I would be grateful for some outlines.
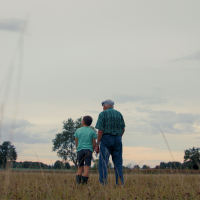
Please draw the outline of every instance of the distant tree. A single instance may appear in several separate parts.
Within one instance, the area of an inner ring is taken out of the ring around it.
[[[13,166],[11,167],[16,168],[22,168],[22,162],[13,162]]]
[[[94,165],[93,168],[94,169],[98,169],[99,159],[94,159],[96,160],[93,160]]]
[[[77,167],[74,165],[73,165],[69,167],[71,168],[69,169],[73,170],[77,170]]]
[[[164,163],[166,162],[160,162],[160,169],[177,169],[181,168],[181,164],[182,165],[180,162],[175,161],[173,162]]]
[[[22,163],[22,168],[30,168],[32,164],[32,162],[26,161]]]
[[[12,146],[11,143],[12,142],[6,141],[1,145],[0,146],[0,167],[4,168],[5,169],[7,163],[10,163],[11,164],[16,161],[17,157],[17,153],[15,148],[13,144]]]
[[[76,167],[78,167],[77,160],[77,155],[76,150],[75,139],[74,134],[77,129],[81,127],[81,121],[82,119],[80,118],[75,121],[73,121],[70,117],[68,120],[63,122],[63,129],[62,133],[57,133],[55,139],[52,140],[53,144],[53,148],[52,149],[53,151],[57,151],[57,155],[61,158],[66,161],[68,159],[74,163]]]
[[[50,165],[48,165],[48,169],[52,169],[52,166]]]
[[[73,162],[76,167],[78,167],[77,159],[77,155],[75,141],[74,133],[75,133],[77,129],[81,127],[81,124],[82,118],[80,118],[75,121],[73,121],[70,117],[68,120],[63,122],[63,129],[62,133],[57,133],[55,139],[52,140],[53,144],[53,148],[52,149],[53,151],[57,151],[57,155],[65,161],[67,161],[68,160]],[[95,127],[90,126],[90,128],[96,131],[94,128]]]
[[[161,166],[157,165],[156,164],[155,169],[160,169],[160,167]]]
[[[185,152],[184,158],[184,162],[188,161],[191,163],[188,166],[189,168],[194,169],[200,169],[200,148],[198,148],[192,147],[194,148],[183,151]]]
[[[63,169],[64,167],[64,165],[61,161],[57,160],[54,165],[54,169]]]
[[[167,163],[163,162],[160,162],[160,169],[166,169],[167,167]]]
[[[48,165],[41,162],[36,162],[28,161],[24,161],[22,164],[22,168],[38,169],[42,168],[43,169],[49,169],[49,166]]]
[[[99,159],[96,159],[94,160],[93,161],[94,164],[93,169],[98,169],[99,163]],[[107,168],[109,169],[113,168],[113,164],[109,161],[108,162]]]
[[[143,165],[142,169],[150,169],[150,167],[146,165]]]
[[[65,164],[65,168],[68,169],[70,169],[70,165],[67,161]]]
[[[140,169],[139,165],[134,165],[134,167],[132,168],[136,169]]]

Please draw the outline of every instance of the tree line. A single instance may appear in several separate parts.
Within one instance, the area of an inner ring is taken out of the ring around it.
[[[10,164],[14,168],[27,168],[36,169],[40,168],[47,169],[60,169],[64,168],[68,169],[71,167],[69,161],[73,163],[75,167],[78,167],[78,163],[76,150],[75,139],[74,134],[77,129],[81,127],[81,117],[75,121],[70,118],[68,120],[63,122],[63,130],[61,133],[57,133],[55,137],[52,141],[53,144],[52,151],[57,152],[57,156],[61,158],[64,161],[62,162],[58,160],[52,166],[37,162],[27,162],[29,161],[21,162],[16,162],[17,156],[17,152],[14,146],[9,141],[5,141],[0,147],[0,168],[6,168],[6,163]],[[169,163],[162,162],[154,168],[159,169],[200,169],[200,148],[193,148],[185,150],[184,161],[183,163],[177,162],[176,161],[172,162],[167,162]],[[98,159],[93,160],[94,164],[93,168],[97,168],[98,163]],[[143,165],[142,169],[147,169],[151,167],[146,165]],[[135,165],[133,168],[140,169],[139,165]],[[130,165],[125,166],[122,168],[132,168]],[[111,163],[109,163],[109,167],[113,167]],[[91,125],[91,129],[96,130]]]

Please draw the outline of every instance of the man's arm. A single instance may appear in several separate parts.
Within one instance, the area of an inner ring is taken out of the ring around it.
[[[98,133],[97,139],[97,143],[95,149],[95,150],[98,155],[99,151],[99,145],[103,135],[103,131],[99,130]]]
[[[125,131],[125,128],[123,128],[123,133],[121,135],[122,137]]]
[[[97,145],[99,145],[103,135],[103,131],[99,130],[98,132],[97,141]]]
[[[93,152],[96,146],[96,138],[94,138],[93,141]]]
[[[78,139],[79,138],[75,137],[75,142],[77,148],[78,145]]]

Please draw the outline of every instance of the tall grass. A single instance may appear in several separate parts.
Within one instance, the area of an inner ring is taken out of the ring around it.
[[[36,172],[24,172],[7,170],[7,171],[0,171],[0,199],[22,199],[26,200],[33,199],[95,199],[181,199],[200,199],[200,175],[196,174],[187,174],[178,173],[174,174],[169,174],[165,173],[161,174],[148,174],[140,173],[140,171],[135,171],[124,174],[125,186],[115,186],[115,178],[113,173],[109,173],[109,178],[108,183],[105,187],[99,184],[98,175],[96,172],[91,174],[87,185],[77,185],[75,181],[75,173],[69,172],[52,173],[44,172],[46,173]]]

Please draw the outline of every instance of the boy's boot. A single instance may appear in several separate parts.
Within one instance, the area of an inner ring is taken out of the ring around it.
[[[82,176],[82,184],[87,184],[88,178],[90,177],[86,177]]]
[[[83,176],[79,175],[76,175],[76,181],[79,185],[81,182],[81,177]]]

